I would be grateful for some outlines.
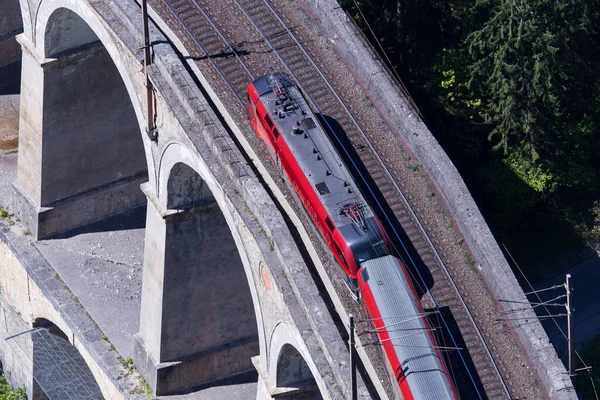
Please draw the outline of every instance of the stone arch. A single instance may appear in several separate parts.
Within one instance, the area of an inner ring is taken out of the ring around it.
[[[36,12],[31,42],[26,34],[20,39],[23,50],[23,70],[18,172],[17,183],[18,211],[30,224],[38,240],[97,221],[142,205],[145,199],[138,185],[155,176],[151,142],[145,133],[145,119],[140,92],[146,91],[138,61],[107,27],[87,2],[76,0],[42,0]]]
[[[224,376],[252,370],[251,357],[258,355],[264,347],[263,320],[253,273],[236,223],[239,219],[204,161],[180,142],[171,142],[166,145],[161,157],[158,172],[158,193],[149,185],[144,186],[148,199],[146,242],[141,318],[134,359],[145,360],[152,358],[154,365],[146,367],[144,374],[159,395],[208,382]],[[177,389],[170,385],[175,381],[163,382],[158,377],[166,374],[179,377]],[[161,364],[183,361],[171,371],[158,373]],[[184,372],[187,367],[195,372]]]
[[[326,388],[320,388],[321,380],[316,381],[315,376],[319,376],[317,368],[312,360],[299,332],[282,321],[275,328],[272,333],[270,341],[269,358],[269,375],[274,377],[274,383],[278,391],[282,393],[286,393],[286,398],[301,400],[308,399],[323,399],[322,393],[327,393]]]
[[[86,361],[75,346],[70,342],[67,335],[53,322],[44,318],[36,318],[33,324],[33,328],[42,328],[31,333],[33,368],[32,400],[42,400],[58,398],[69,400],[94,400],[104,398],[102,391]]]
[[[144,126],[138,121],[130,95],[111,54],[87,22],[71,9],[62,7],[53,10],[49,16],[44,26],[43,49],[45,58],[57,58],[59,62],[46,68],[44,80],[44,106],[43,111],[45,130],[42,143],[48,143],[44,150],[41,177],[42,182],[41,205],[45,206],[128,178],[147,174],[146,160],[140,136]],[[37,17],[44,12],[44,1]]]
[[[55,324],[49,320],[44,318],[36,318],[32,324],[33,328],[44,328],[50,333],[67,341],[69,341],[68,336]]]
[[[291,387],[304,382],[311,381],[313,385],[316,383],[308,365],[302,356],[294,346],[286,343],[282,348],[279,354],[277,364],[276,383],[277,387]]]
[[[33,25],[32,22],[32,18],[30,10],[29,1],[27,0],[19,0],[21,12],[23,27],[23,31],[31,38],[33,33],[32,29]]]
[[[192,208],[204,202],[213,202],[214,198],[205,182],[196,171],[184,163],[176,163],[171,170],[167,183],[167,209],[172,209],[183,210]]]
[[[98,14],[89,5],[86,1],[74,0],[41,0],[34,18],[34,29],[31,33],[35,51],[45,58],[57,53],[57,50],[68,51],[66,47],[58,45],[56,41],[59,35],[54,34],[46,41],[46,37],[49,33],[47,28],[53,15],[52,26],[62,26],[61,18],[57,18],[60,14],[63,20],[71,15],[59,10],[64,9],[77,16],[80,21],[70,27],[72,32],[85,33],[79,41],[69,41],[73,46],[82,46],[94,42],[90,36],[90,30],[106,50],[118,71],[127,91],[128,96],[132,104],[144,142],[149,176],[155,176],[155,171],[150,142],[144,133],[145,121],[142,98],[135,89],[145,87],[141,73],[135,74],[139,69],[139,63],[133,55],[126,55],[123,51],[123,45],[115,42],[115,36],[107,31],[105,23],[99,19]],[[28,8],[28,0],[20,0],[22,4]],[[25,32],[29,31],[24,26]]]
[[[72,52],[85,47],[96,44],[101,41],[90,26],[78,15],[69,8],[56,8],[49,17],[45,25],[45,33],[43,46],[44,56],[47,58],[58,58],[62,54]]]

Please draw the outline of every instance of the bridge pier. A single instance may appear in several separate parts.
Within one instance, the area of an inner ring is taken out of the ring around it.
[[[140,328],[135,338],[133,358],[138,368],[157,395],[172,393],[252,369],[251,357],[259,353],[259,347],[253,302],[238,252],[223,214],[202,179],[187,165],[180,163],[173,167],[169,181],[168,209],[161,204],[150,184],[144,184],[143,189],[148,199]]]
[[[145,155],[138,122],[126,88],[116,67],[107,51],[87,25],[73,13],[65,9],[55,13],[54,22],[80,34],[66,46],[50,47],[46,56],[23,34],[18,39],[23,50],[18,169],[14,202],[15,209],[37,239],[43,239],[88,224],[141,205],[145,199],[138,186],[147,179]]]

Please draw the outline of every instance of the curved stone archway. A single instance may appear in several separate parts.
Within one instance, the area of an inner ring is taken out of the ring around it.
[[[279,355],[277,363],[276,380],[277,387],[304,387],[308,386],[313,387],[317,384],[308,365],[302,356],[294,346],[286,343],[282,348]]]
[[[206,383],[222,377],[252,370],[251,358],[259,354],[263,333],[262,318],[252,272],[225,197],[204,162],[185,146],[179,143],[169,143],[162,155],[159,168],[158,195],[149,183],[142,186],[148,198],[141,321],[134,352],[134,359],[158,395]],[[160,378],[168,375],[170,379]]]
[[[19,148],[20,152],[17,182],[16,208],[28,223],[37,239],[50,237],[131,209],[143,204],[145,199],[138,186],[154,172],[151,146],[144,132],[144,116],[136,89],[140,76],[135,75],[127,60],[114,40],[86,2],[71,0],[43,0],[37,10],[33,32],[26,32],[19,37],[23,50],[23,73]]]
[[[271,390],[274,394],[283,395],[287,398],[298,400],[311,399],[317,400],[323,398],[322,393],[327,393],[327,390],[318,386],[323,383],[315,379],[317,368],[312,360],[299,332],[294,328],[283,322],[277,325],[273,331],[270,339],[269,360],[269,375],[273,377],[273,383],[275,387]]]

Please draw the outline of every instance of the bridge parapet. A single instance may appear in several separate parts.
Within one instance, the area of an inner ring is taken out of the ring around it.
[[[577,399],[572,383],[545,332],[531,308],[523,309],[522,304],[501,302],[497,299],[510,299],[519,302],[527,301],[511,269],[460,175],[444,151],[419,116],[411,101],[395,81],[391,74],[368,42],[344,12],[335,0],[301,0],[304,6],[319,22],[325,35],[341,58],[345,60],[390,127],[397,127],[393,132],[399,139],[408,152],[422,164],[431,182],[443,200],[475,260],[480,274],[500,308],[511,315],[515,320],[528,320],[526,324],[512,323],[515,338],[527,356],[548,397],[552,399]]]
[[[144,194],[134,186],[147,175],[148,182],[144,186],[148,208],[141,322],[135,363],[155,391],[167,394],[250,368],[250,355],[260,374],[258,398],[268,398],[281,393],[319,391],[323,399],[349,397],[349,372],[346,348],[281,214],[230,138],[227,131],[165,38],[152,27],[153,63],[149,72],[153,83],[158,141],[153,143],[144,133],[144,108],[145,90],[138,52],[140,11],[135,3],[70,0],[22,1],[25,31],[21,42],[28,52],[26,64],[36,79],[24,84],[22,123],[16,203],[21,216],[31,225],[38,238],[54,235],[132,208]],[[210,233],[226,233],[231,237],[223,248],[210,240]],[[237,294],[237,285],[247,286],[246,300],[236,302]],[[111,106],[121,105],[130,112],[111,114]],[[86,80],[98,65],[104,76]],[[228,267],[237,268],[235,276],[225,274]],[[236,321],[249,326],[237,332]],[[218,279],[217,291],[206,290]],[[198,376],[199,368],[213,374]],[[112,198],[114,207],[102,208]],[[134,182],[121,192],[124,182]]]

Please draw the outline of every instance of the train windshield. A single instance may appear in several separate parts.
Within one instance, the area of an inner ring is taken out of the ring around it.
[[[384,243],[379,243],[368,248],[362,249],[355,252],[355,258],[358,265],[360,265],[368,260],[377,258],[382,257],[387,255],[387,252]]]

